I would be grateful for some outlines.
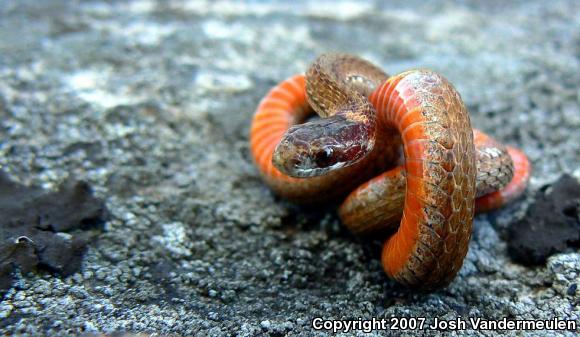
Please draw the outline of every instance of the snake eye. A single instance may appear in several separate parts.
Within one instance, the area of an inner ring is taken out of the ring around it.
[[[334,151],[332,147],[324,147],[315,154],[315,161],[317,166],[320,167],[327,167],[333,165],[336,161],[334,157],[333,158]]]

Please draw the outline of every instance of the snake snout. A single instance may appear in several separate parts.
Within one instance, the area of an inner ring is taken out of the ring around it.
[[[287,140],[282,140],[276,147],[273,153],[272,158],[272,163],[278,170],[287,175],[292,176],[293,167],[297,166],[298,164],[296,160],[295,150],[293,144]]]

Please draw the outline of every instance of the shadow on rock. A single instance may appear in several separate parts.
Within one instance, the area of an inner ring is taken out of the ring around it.
[[[524,218],[513,224],[509,229],[509,237],[508,250],[511,257],[515,260],[524,264],[531,265],[543,264],[550,255],[564,251],[569,247],[578,247],[580,243],[580,185],[576,179],[568,175],[563,175],[557,182],[542,188],[535,194],[535,200],[528,210]]]
[[[39,268],[65,276],[72,274],[79,270],[87,244],[101,231],[107,216],[107,211],[103,201],[93,196],[90,186],[86,182],[70,180],[63,183],[57,191],[49,192],[37,187],[24,186],[10,179],[4,172],[0,171],[0,294],[6,291],[12,286],[14,274],[17,268],[24,273],[33,271]]]

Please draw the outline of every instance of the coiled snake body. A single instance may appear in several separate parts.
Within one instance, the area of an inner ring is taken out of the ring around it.
[[[338,209],[342,221],[353,233],[366,234],[381,231],[393,233],[385,242],[382,257],[383,267],[390,277],[405,285],[429,290],[445,286],[455,277],[467,252],[474,212],[494,209],[520,195],[526,187],[530,169],[527,157],[519,150],[501,145],[485,134],[471,128],[468,112],[455,88],[443,76],[428,70],[413,70],[389,77],[374,65],[357,57],[343,54],[327,54],[319,57],[309,69],[306,76],[296,75],[274,87],[259,105],[253,119],[250,135],[251,151],[262,176],[276,193],[297,202],[316,202],[349,195]],[[323,118],[302,124],[313,109]],[[405,164],[398,167],[402,143]]]

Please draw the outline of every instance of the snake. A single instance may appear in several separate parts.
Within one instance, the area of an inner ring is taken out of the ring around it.
[[[515,147],[505,146],[480,130],[472,129],[468,111],[460,95],[453,85],[440,74],[428,69],[414,69],[390,76],[372,63],[354,55],[332,53],[321,55],[311,64],[306,73],[292,76],[272,88],[260,102],[253,116],[250,131],[250,151],[261,176],[276,194],[298,203],[317,203],[342,200],[338,213],[342,222],[352,233],[360,235],[381,235],[385,237],[381,257],[383,269],[390,278],[406,286],[429,291],[445,287],[455,278],[467,253],[475,213],[494,210],[522,195],[529,181],[531,166],[526,155]],[[315,112],[320,118],[311,119]]]

